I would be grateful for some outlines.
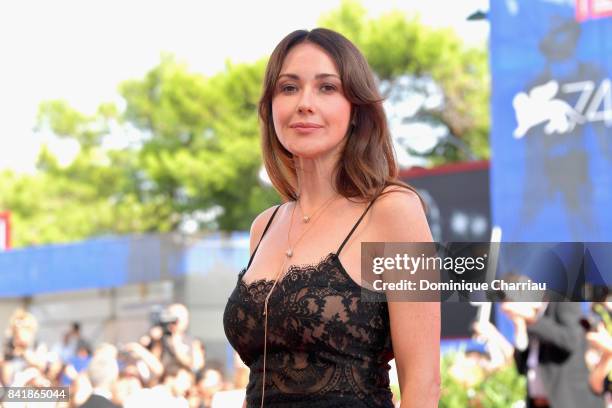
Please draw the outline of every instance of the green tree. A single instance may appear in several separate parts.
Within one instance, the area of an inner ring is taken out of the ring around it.
[[[258,175],[261,163],[256,109],[265,67],[265,60],[250,64],[227,64],[226,70],[210,78],[192,72],[166,54],[159,64],[141,79],[126,81],[120,85],[119,91],[126,103],[123,111],[111,104],[102,104],[94,115],[89,116],[75,110],[63,100],[44,101],[39,108],[37,131],[50,131],[61,138],[68,138],[78,142],[81,150],[69,165],[61,166],[55,156],[45,147],[40,151],[35,175],[21,177],[6,171],[0,193],[0,208],[10,209],[14,215],[15,246],[53,242],[64,242],[107,233],[162,232],[177,230],[186,219],[200,221],[200,229],[248,230],[251,220],[260,212],[279,200],[273,188],[263,186]],[[113,133],[122,135],[129,132],[139,134],[139,142],[124,149],[108,149],[103,141]],[[206,216],[208,210],[217,217]]]
[[[188,71],[185,66],[178,64],[170,57],[166,56],[157,67],[150,71],[144,79],[124,82],[119,90],[128,104],[123,118],[148,136],[139,153],[139,161],[148,186],[146,200],[153,199],[165,204],[159,211],[160,220],[168,219],[170,228],[175,228],[179,219],[176,214],[191,214],[222,207],[222,212],[216,219],[216,226],[223,230],[248,229],[254,216],[279,199],[272,189],[263,187],[257,178],[261,164],[257,118],[257,107],[265,65],[264,60],[251,64],[228,64],[225,71],[208,79]]]
[[[6,171],[0,189],[0,208],[12,210],[16,245],[71,241],[101,234],[174,231],[187,220],[197,220],[201,229],[246,230],[255,215],[279,200],[273,189],[262,185],[258,176],[261,166],[257,105],[262,86],[266,58],[253,63],[234,64],[227,62],[225,70],[211,77],[192,72],[170,55],[163,55],[159,63],[141,78],[124,81],[118,89],[125,103],[120,107],[104,102],[92,116],[81,113],[62,100],[45,101],[40,105],[37,129],[76,141],[80,147],[79,153],[69,165],[63,167],[47,148],[40,150],[36,175],[19,176]],[[367,57],[379,80],[382,93],[393,105],[416,97],[423,101],[416,114],[402,120],[445,127],[448,134],[432,151],[425,154],[433,164],[466,159],[470,150],[477,158],[488,158],[488,77],[485,51],[466,48],[451,31],[430,29],[398,12],[392,12],[375,19],[369,19],[360,3],[345,0],[340,7],[321,18],[320,25],[338,30],[354,41]],[[110,148],[106,142],[110,136],[132,140],[123,148]],[[437,97],[442,102],[434,104],[427,102]]]
[[[367,18],[366,10],[357,1],[345,0],[338,9],[322,16],[318,25],[342,32],[361,49],[378,78],[384,95],[393,103],[399,103],[411,98],[424,101],[413,116],[402,118],[404,122],[416,122],[427,123],[433,126],[445,126],[447,134],[434,149],[426,154],[434,164],[464,160],[472,158],[488,159],[490,154],[488,139],[489,127],[489,80],[486,50],[466,47],[453,31],[446,29],[432,29],[422,24],[418,18],[410,18],[398,11],[387,13],[376,19]],[[437,96],[441,96],[441,103],[428,103]]]

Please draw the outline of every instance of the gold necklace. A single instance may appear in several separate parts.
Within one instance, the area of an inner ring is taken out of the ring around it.
[[[302,220],[304,223],[308,223],[312,217],[316,216],[317,213],[324,207],[325,207],[328,202],[332,199],[333,199],[333,195],[330,199],[325,202],[318,208],[313,212],[311,216],[305,215],[303,209],[298,196],[298,200],[296,200],[297,203],[303,216]]]
[[[316,217],[319,213],[321,211],[329,206],[336,196],[334,195],[326,201],[313,213],[311,217],[304,215],[302,219],[304,223],[308,223],[313,216]],[[295,205],[292,212],[290,228],[288,232],[287,241],[289,246],[286,252],[286,257],[292,257],[293,253],[293,249],[291,248],[290,241],[290,235],[291,229],[293,222],[293,214],[295,210]],[[300,236],[296,242],[293,246],[294,249],[304,235],[310,228],[307,228]],[[299,206],[300,210],[303,214],[302,208],[298,197],[296,201],[297,206]]]
[[[263,363],[262,386],[262,395],[260,408],[263,408],[264,404],[265,391],[266,373],[267,345],[268,309],[268,301],[273,291],[280,279],[285,276],[286,271],[281,275],[289,258],[293,256],[293,250],[290,245],[290,235],[293,223],[294,214],[296,205],[294,205],[291,216],[289,230],[288,228],[287,240],[289,247],[284,255],[286,255],[276,276],[273,282],[272,288],[271,288],[264,301],[264,308],[263,312],[264,320],[264,344]],[[326,209],[336,197],[332,196],[323,206],[319,208],[315,214],[313,214],[313,222],[302,232],[292,247],[295,248],[302,238],[312,227],[315,223],[319,215],[323,213],[323,209]],[[299,205],[299,197],[295,204]]]
[[[267,307],[268,301],[278,281],[282,278],[281,273],[284,271],[287,260],[293,256],[293,249],[298,245],[301,240],[305,235],[314,225],[316,221],[326,208],[333,202],[336,197],[330,197],[325,204],[315,216],[312,223],[308,225],[306,229],[301,233],[297,240],[291,248],[290,237],[291,232],[293,225],[293,220],[296,206],[293,207],[290,222],[290,224],[287,235],[288,248],[285,253],[285,258],[274,280],[273,285],[265,299],[264,315],[267,315]]]

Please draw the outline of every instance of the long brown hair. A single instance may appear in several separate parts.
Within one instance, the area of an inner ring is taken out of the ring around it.
[[[346,198],[356,198],[370,201],[380,194],[386,186],[393,185],[405,187],[416,193],[415,189],[397,179],[399,171],[394,155],[391,138],[382,104],[383,99],[378,91],[373,74],[365,58],[353,43],[339,33],[323,28],[317,28],[311,31],[298,30],[287,35],[275,48],[267,64],[262,96],[259,102],[259,115],[261,123],[263,158],[266,169],[272,183],[284,200],[297,200],[297,175],[292,153],[285,149],[279,141],[274,126],[272,116],[272,101],[282,65],[289,51],[298,44],[308,42],[321,47],[334,61],[341,78],[344,94],[352,106],[351,121],[344,149],[336,166],[334,186],[337,192]]]

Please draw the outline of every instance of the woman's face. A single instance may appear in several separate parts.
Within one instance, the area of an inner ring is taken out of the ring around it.
[[[274,127],[280,143],[293,155],[304,158],[314,158],[341,150],[348,129],[351,112],[351,105],[344,95],[341,80],[334,62],[324,50],[311,43],[301,43],[291,49],[284,61],[278,79],[272,102],[272,111]]]

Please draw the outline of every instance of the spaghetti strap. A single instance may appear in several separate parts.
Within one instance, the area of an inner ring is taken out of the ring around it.
[[[336,252],[336,256],[339,256],[342,249],[358,226],[368,211],[372,206],[378,197],[377,195],[370,203],[366,209],[362,214],[353,227],[340,246]]]
[[[250,266],[259,246],[262,240],[270,226],[278,210],[281,206],[283,204],[281,204],[277,206],[272,215],[268,221],[260,239],[250,258],[246,269],[248,269]]]

